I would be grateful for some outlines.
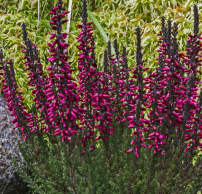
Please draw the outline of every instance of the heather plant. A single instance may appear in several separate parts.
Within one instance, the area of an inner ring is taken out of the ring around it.
[[[73,70],[65,51],[69,46],[65,41],[68,34],[62,32],[62,24],[66,23],[65,15],[70,12],[64,10],[63,2],[60,0],[50,13],[52,17],[50,22],[51,28],[56,33],[51,33],[50,55],[47,59],[51,65],[47,68],[49,75],[44,74],[37,48],[28,37],[25,23],[22,24],[24,45],[22,50],[29,77],[28,85],[33,88],[32,94],[35,96],[32,110],[28,111],[17,88],[14,69],[12,60],[8,61],[3,60],[3,53],[1,53],[1,67],[4,71],[4,83],[3,88],[11,115],[16,117],[13,121],[23,137],[19,142],[19,148],[33,176],[28,176],[19,168],[22,176],[29,184],[30,188],[39,193],[197,193],[201,188],[201,157],[199,156],[193,166],[192,161],[198,151],[202,146],[200,140],[202,136],[201,123],[202,92],[198,95],[197,90],[199,83],[196,79],[197,67],[201,65],[199,60],[201,47],[199,28],[199,18],[197,6],[194,6],[194,35],[190,35],[187,44],[187,54],[179,53],[177,38],[177,24],[172,25],[169,19],[166,27],[164,16],[162,19],[162,27],[159,40],[160,45],[158,63],[155,72],[149,71],[149,76],[144,77],[142,72],[150,70],[144,67],[144,63],[141,42],[141,28],[136,29],[137,42],[136,61],[136,67],[129,68],[125,47],[120,55],[117,40],[114,41],[115,56],[112,52],[112,46],[110,40],[104,54],[104,61],[103,70],[99,70],[95,54],[95,44],[91,26],[92,22],[87,23],[87,1],[83,0],[82,19],[82,25],[77,25],[82,31],[78,37],[78,71],[78,86],[72,76]]]
[[[157,50],[159,45],[158,45],[156,32],[160,30],[161,21],[161,16],[164,15],[166,20],[170,18],[175,22],[178,23],[178,35],[179,51],[185,52],[181,50],[186,46],[187,34],[192,32],[193,17],[193,12],[191,8],[196,3],[198,3],[199,17],[201,17],[201,4],[196,1],[187,1],[183,0],[179,1],[158,1],[152,2],[152,0],[143,1],[114,0],[110,1],[96,0],[96,9],[93,13],[91,10],[91,0],[88,0],[88,15],[94,29],[93,33],[95,40],[95,51],[97,55],[97,61],[101,70],[104,63],[104,51],[108,40],[114,41],[115,37],[117,39],[119,50],[123,48],[124,44],[127,47],[128,65],[131,69],[131,64],[135,64],[137,38],[134,35],[134,29],[138,26],[142,26],[141,34],[142,46],[143,46],[142,50],[144,54],[145,66],[151,68],[153,72],[158,64],[156,59],[158,56]],[[54,0],[50,0],[40,1],[40,19],[38,25],[38,0],[8,0],[8,10],[6,15],[5,12],[5,1],[0,2],[0,27],[2,30],[0,34],[1,44],[5,57],[9,57],[13,59],[16,73],[16,82],[23,97],[25,105],[29,109],[32,107],[33,100],[32,87],[26,84],[28,81],[26,74],[23,70],[26,68],[23,62],[23,53],[20,53],[20,49],[19,46],[22,41],[21,34],[21,25],[24,21],[27,25],[28,33],[29,38],[34,41],[36,36],[36,44],[38,48],[40,57],[44,72],[46,74],[46,68],[48,64],[46,59],[49,49],[47,43],[49,40],[50,28],[48,23],[50,18],[48,13],[51,8],[52,10]],[[82,1],[73,1],[72,8],[70,27],[68,38],[69,47],[67,49],[69,60],[72,61],[72,66],[75,70],[72,74],[73,78],[77,79],[78,75],[77,64],[77,58],[78,50],[76,47],[77,41],[76,37],[80,34],[76,29],[77,25],[81,24],[82,8],[81,10]],[[2,88],[2,84],[3,76],[0,76],[0,91]],[[68,8],[68,0],[63,4],[67,10]],[[102,35],[104,31],[107,35],[107,39]],[[143,75],[148,77],[148,73],[146,70]],[[201,75],[197,73],[197,79],[200,79]],[[103,30],[100,30],[97,22],[101,26]],[[201,71],[201,66],[197,69]],[[200,28],[201,30],[201,24],[199,23]],[[37,25],[39,30],[37,32]],[[64,26],[64,32],[66,27]],[[97,21],[96,24],[95,17]]]

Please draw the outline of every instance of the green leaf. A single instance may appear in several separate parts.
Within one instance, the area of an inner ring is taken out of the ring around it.
[[[109,39],[103,28],[101,26],[97,20],[93,15],[90,10],[87,10],[87,12],[92,21],[95,25],[102,37],[105,42],[108,43]],[[112,47],[112,43],[111,45],[112,55],[115,55],[115,50],[113,46]],[[131,66],[130,62],[128,60],[128,66]]]

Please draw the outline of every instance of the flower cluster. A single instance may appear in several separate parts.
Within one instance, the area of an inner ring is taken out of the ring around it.
[[[51,38],[52,42],[48,44],[50,48],[51,57],[46,57],[51,65],[46,69],[50,72],[48,78],[44,75],[38,55],[36,47],[27,36],[25,23],[22,26],[25,45],[21,47],[25,56],[28,73],[30,80],[28,84],[35,87],[32,94],[37,96],[32,100],[35,102],[35,113],[27,113],[22,102],[22,97],[17,95],[16,89],[17,89],[12,61],[10,62],[3,61],[3,57],[1,53],[1,64],[4,71],[4,83],[3,90],[9,103],[9,108],[16,117],[12,122],[17,123],[16,127],[20,127],[22,136],[25,136],[25,140],[32,133],[37,132],[49,133],[53,139],[56,135],[62,136],[62,142],[72,143],[72,136],[82,135],[81,141],[84,148],[83,153],[84,155],[87,144],[87,140],[92,140],[90,147],[95,149],[95,141],[101,139],[105,142],[116,132],[115,125],[124,123],[134,138],[130,144],[135,147],[125,151],[128,153],[134,150],[137,157],[139,157],[138,148],[143,147],[154,148],[154,153],[159,152],[163,155],[163,150],[170,140],[169,139],[175,131],[178,132],[176,139],[184,138],[184,141],[190,140],[184,152],[188,151],[191,146],[196,150],[199,145],[202,149],[202,145],[199,141],[202,136],[202,132],[201,115],[202,95],[197,95],[197,88],[199,84],[196,79],[197,67],[201,65],[198,57],[202,57],[198,52],[202,49],[201,37],[198,33],[198,13],[197,6],[194,6],[194,15],[195,19],[194,28],[194,35],[189,35],[187,49],[187,55],[179,53],[177,41],[177,23],[172,28],[170,19],[166,28],[164,18],[162,16],[162,30],[159,35],[161,38],[159,39],[160,47],[158,61],[159,66],[153,74],[151,71],[149,77],[143,79],[143,71],[147,71],[150,68],[143,68],[143,62],[141,48],[140,27],[137,28],[137,50],[136,57],[137,67],[132,67],[132,75],[129,80],[129,71],[131,71],[127,64],[126,47],[123,48],[123,54],[119,55],[117,40],[114,41],[116,56],[111,54],[111,41],[108,42],[108,48],[105,52],[104,57],[104,71],[99,71],[96,63],[95,54],[94,39],[91,32],[93,29],[91,26],[92,22],[87,23],[87,15],[86,0],[83,0],[83,24],[77,27],[83,30],[78,37],[78,41],[80,44],[77,48],[82,51],[79,55],[78,63],[79,75],[79,86],[74,82],[76,81],[72,76],[71,62],[67,62],[68,58],[65,51],[69,45],[64,41],[68,34],[62,32],[62,24],[66,23],[65,16],[69,12],[65,11],[60,0],[57,5],[49,14],[53,15],[50,24],[55,33],[51,33]],[[149,112],[149,119],[145,119],[145,110],[151,109]],[[40,118],[38,118],[37,110],[40,110]],[[95,137],[96,131],[99,131],[99,135]],[[148,138],[143,134],[148,133]],[[198,103],[194,100],[198,97]]]
[[[54,39],[53,43],[48,43],[51,49],[48,52],[52,53],[50,58],[47,58],[50,62],[51,65],[46,69],[50,71],[48,79],[48,84],[46,85],[47,99],[49,103],[49,108],[47,111],[49,121],[50,120],[52,128],[55,128],[54,135],[59,135],[59,134],[63,137],[62,139],[63,143],[66,139],[71,142],[71,136],[79,132],[77,131],[81,129],[76,122],[77,119],[81,119],[84,111],[78,104],[80,98],[76,91],[77,87],[77,83],[74,83],[75,79],[71,75],[73,70],[70,66],[71,63],[66,62],[68,58],[64,52],[64,51],[69,45],[65,43],[65,39],[68,34],[66,33],[62,33],[62,25],[68,21],[64,19],[65,15],[69,13],[68,11],[64,11],[61,0],[58,5],[49,13],[53,15],[50,23],[52,29],[56,31],[56,33],[51,33],[50,39]]]
[[[142,96],[145,98],[144,103],[148,108],[152,108],[149,112],[150,121],[142,119],[140,124],[147,123],[149,128],[155,131],[149,134],[147,140],[155,140],[155,142],[150,144],[148,148],[154,147],[154,154],[157,150],[162,154],[161,146],[167,144],[162,139],[168,139],[174,131],[171,129],[176,129],[179,133],[175,140],[180,137],[185,137],[184,140],[190,140],[184,152],[188,151],[191,144],[196,151],[198,145],[202,148],[202,144],[198,142],[202,136],[202,127],[200,120],[201,104],[202,96],[201,98],[202,90],[199,97],[196,91],[199,84],[196,80],[196,72],[199,72],[196,67],[201,66],[199,58],[201,55],[197,53],[202,49],[200,39],[202,39],[198,34],[198,22],[197,17],[198,13],[196,5],[194,7],[195,19],[194,30],[195,36],[189,35],[188,46],[187,50],[188,54],[187,55],[179,54],[178,46],[176,37],[177,35],[177,26],[176,22],[171,29],[171,21],[168,19],[168,27],[165,26],[164,16],[162,19],[162,30],[159,36],[163,36],[159,39],[159,43],[161,43],[159,52],[160,52],[158,60],[159,67],[156,67],[156,72],[152,74],[147,78],[144,78],[145,82],[144,87],[150,90]],[[139,145],[135,146],[136,154],[138,156],[137,150]],[[129,116],[128,119],[132,120],[135,117]],[[185,68],[184,64],[188,66],[189,70]],[[188,73],[187,77],[184,76],[187,71]],[[138,130],[134,133],[138,136]],[[198,102],[194,101],[198,97]],[[137,114],[136,115],[136,121],[138,121]],[[145,141],[142,137],[141,142]],[[131,149],[126,152],[130,152],[133,150]],[[135,142],[132,140],[131,145]],[[138,76],[139,80],[142,76]],[[186,133],[191,131],[191,134]],[[133,125],[130,127],[134,127],[134,123]],[[141,54],[139,54],[140,58]]]

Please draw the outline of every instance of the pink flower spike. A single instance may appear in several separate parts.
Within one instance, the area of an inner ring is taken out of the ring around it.
[[[171,93],[168,93],[165,98],[165,99],[169,98],[170,94]]]
[[[133,119],[135,117],[133,116],[127,116],[128,119]]]
[[[60,132],[60,129],[57,129],[53,132],[55,133]]]
[[[65,49],[68,48],[69,44],[65,43],[60,41],[60,45]]]
[[[90,145],[91,148],[95,149],[95,146],[94,145]]]
[[[52,70],[52,67],[48,66],[50,67],[45,68],[48,70]]]
[[[138,151],[138,147],[140,146],[136,145],[135,149],[136,153]]]
[[[84,149],[82,155],[84,155],[84,154],[86,150],[87,149]]]
[[[171,59],[165,59],[166,62],[171,62]],[[168,67],[168,69],[169,69],[169,68]]]
[[[54,24],[56,23],[53,21],[48,22],[53,25]]]
[[[154,146],[154,143],[153,143],[149,145],[148,148],[150,148]]]
[[[186,41],[191,43],[192,41],[192,39],[190,38]]]
[[[164,135],[159,135],[159,139],[163,139],[164,137]]]
[[[191,137],[188,137],[184,138],[184,140],[189,140],[190,138]]]
[[[65,11],[62,13],[66,14],[70,12],[71,11]]]
[[[54,136],[56,136],[60,134],[60,132],[56,132],[58,133],[54,133]]]
[[[187,147],[191,144],[191,140],[188,144],[187,142]]]
[[[154,132],[150,134],[149,133],[149,137],[156,135],[155,134],[155,132]]]
[[[129,153],[133,151],[133,149],[129,149],[131,150],[127,150],[126,153]]]
[[[56,59],[56,57],[52,57],[52,58],[47,57],[47,58],[50,62],[54,62]]]
[[[96,138],[93,140],[96,141],[100,139],[101,137],[100,136]]]
[[[58,74],[55,74],[55,76],[58,80],[59,78]]]
[[[144,144],[140,144],[144,147],[148,147],[148,146]]]
[[[169,71],[169,68],[164,68],[161,70],[165,71]]]
[[[71,144],[71,138],[72,137],[67,137],[67,140],[69,140]]]
[[[54,7],[52,10],[54,13],[56,9],[57,11],[58,7],[58,6]]]
[[[44,106],[43,106],[40,111],[41,113],[44,109]]]
[[[133,145],[135,141],[136,140],[132,140],[131,143],[131,145]]]
[[[183,152],[187,152],[189,149],[190,148],[186,148]]]
[[[53,39],[55,37],[55,33],[51,33],[51,35],[50,39]]]
[[[54,16],[50,19],[53,20],[57,19],[57,16]]]

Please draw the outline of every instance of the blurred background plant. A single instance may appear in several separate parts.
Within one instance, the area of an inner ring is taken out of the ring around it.
[[[88,8],[91,13],[97,20],[112,43],[116,37],[118,41],[119,51],[126,45],[128,59],[131,66],[136,66],[136,44],[137,40],[135,34],[135,28],[139,25],[141,28],[142,47],[143,57],[145,61],[144,66],[152,68],[154,71],[157,63],[158,52],[155,51],[158,49],[158,33],[161,29],[161,16],[164,15],[166,20],[170,19],[174,22],[178,23],[178,33],[179,51],[186,53],[181,49],[185,47],[188,34],[192,32],[194,19],[192,7],[196,2],[199,10],[199,20],[202,20],[202,4],[195,0],[156,0],[158,1],[150,0],[88,0]],[[33,42],[36,37],[36,44],[38,48],[44,72],[48,64],[46,59],[49,55],[47,42],[48,43],[51,30],[49,23],[50,17],[48,13],[57,0],[0,0],[0,45],[2,45],[5,58],[13,58],[17,83],[23,96],[25,105],[30,109],[33,102],[31,92],[33,88],[29,87],[26,83],[28,82],[27,73],[23,71],[25,67],[23,60],[23,55],[20,51],[21,49],[19,46],[23,43],[22,38],[21,25],[23,21],[27,24],[28,36]],[[68,41],[69,46],[67,52],[73,68],[77,69],[78,49],[76,48],[77,44],[77,37],[80,31],[77,30],[77,25],[81,24],[82,4],[82,0],[73,0],[71,16],[71,22]],[[94,33],[97,61],[101,70],[104,62],[104,51],[107,46],[106,42],[94,24],[93,35]],[[65,8],[68,11],[69,0],[63,0]],[[199,23],[199,34],[201,33],[202,27],[202,23]],[[79,72],[75,71],[74,76],[76,80]],[[40,8],[38,24],[38,1]],[[0,86],[2,83],[3,77],[0,77]],[[37,37],[36,35],[37,25],[38,25]],[[146,72],[142,75],[148,76]],[[197,79],[201,79],[201,75]],[[64,31],[67,29],[64,26]]]
[[[170,19],[178,24],[179,31],[178,38],[180,50],[181,52],[186,44],[186,40],[193,27],[193,20],[191,7],[193,7],[194,3],[198,3],[199,13],[200,20],[202,19],[201,8],[202,4],[194,0],[165,1],[161,0],[156,1],[148,0],[95,0],[95,11],[90,13],[96,18],[112,43],[116,37],[118,40],[119,49],[126,45],[128,58],[131,66],[135,66],[136,38],[134,33],[135,29],[138,25],[142,28],[141,34],[144,58],[145,62],[144,65],[153,69],[157,64],[156,58],[159,54],[155,51],[158,49],[157,34],[161,29],[161,21],[160,17],[164,15],[166,20]],[[0,43],[3,47],[3,50],[5,57],[14,59],[15,68],[17,76],[17,81],[20,88],[26,98],[25,102],[29,108],[31,108],[32,100],[31,93],[31,89],[26,85],[27,81],[26,74],[23,70],[25,66],[22,59],[22,54],[19,47],[22,43],[21,25],[23,21],[28,25],[29,37],[32,41],[34,41],[37,28],[38,18],[38,0],[0,0],[0,27],[1,31],[0,36]],[[50,16],[47,14],[57,1],[55,0],[45,0],[40,2],[40,14],[39,27],[36,38],[36,45],[40,51],[40,55],[44,70],[47,65],[46,57],[48,56],[48,46],[47,44],[50,32],[50,27],[49,22]],[[73,66],[75,69],[77,66],[78,52],[76,43],[79,32],[77,30],[77,25],[81,24],[81,20],[82,8],[81,10],[82,1],[78,0],[74,0],[72,5],[71,22],[68,43],[70,45],[67,51]],[[97,58],[100,69],[103,65],[104,55],[104,50],[107,45],[97,28],[94,25],[94,33]],[[68,9],[69,0],[63,0],[66,11]],[[89,4],[88,9],[92,12],[92,6],[93,0],[89,0],[88,3]],[[201,31],[201,22],[198,27]],[[76,72],[74,76],[76,78],[78,74]],[[1,82],[3,78],[1,76],[0,81]]]

